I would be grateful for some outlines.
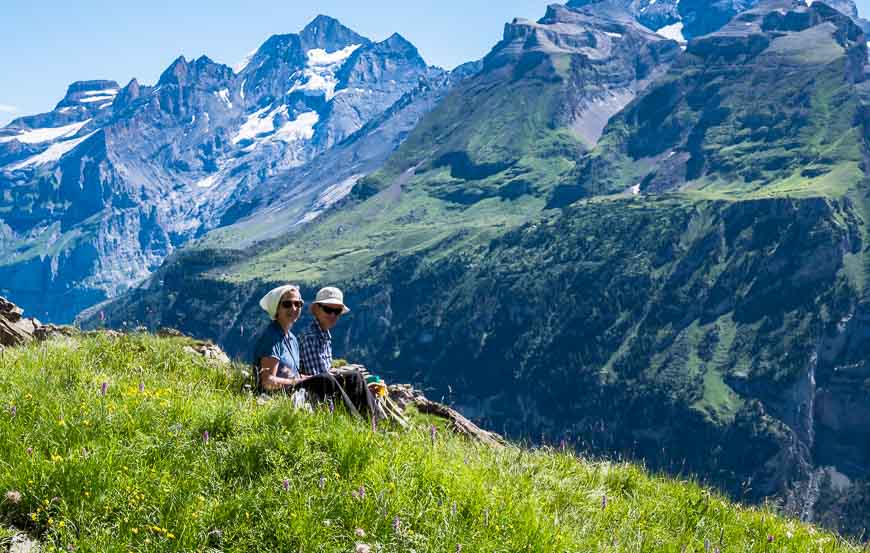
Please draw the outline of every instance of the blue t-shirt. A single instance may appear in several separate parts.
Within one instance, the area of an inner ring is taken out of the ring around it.
[[[259,375],[261,357],[273,357],[279,359],[279,364],[276,376],[282,378],[295,378],[299,376],[299,347],[297,339],[289,330],[286,334],[278,323],[274,321],[265,329],[258,339],[253,354],[253,364],[257,369]]]

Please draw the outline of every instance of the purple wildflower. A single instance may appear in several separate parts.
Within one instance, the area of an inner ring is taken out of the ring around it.
[[[138,389],[140,393],[144,393],[145,389],[145,385],[144,382],[140,382],[138,388]]]
[[[289,480],[285,478],[282,483],[283,488],[285,492],[288,491],[289,491],[289,484],[290,486]]]
[[[107,393],[108,383],[104,381],[104,382],[101,383],[100,391],[101,397],[105,397]]]
[[[430,436],[433,446],[434,446],[436,438],[437,430],[435,425],[434,424],[430,426]]]
[[[373,432],[377,432],[378,428],[378,425],[376,417],[373,416],[371,420],[372,433]]]
[[[395,514],[392,524],[393,529],[396,533],[400,532],[401,526],[401,521],[399,516]]]
[[[451,514],[454,515],[456,514],[457,510],[457,505],[455,501],[453,501],[451,507]]]
[[[365,497],[365,486],[361,484],[358,490],[358,495],[359,499],[364,499]]]
[[[17,409],[15,405],[12,405],[10,408],[10,413],[12,418],[16,417],[17,413]]]
[[[607,505],[607,498],[606,494],[603,494],[601,500],[601,506],[602,510],[606,509]]]
[[[32,456],[33,452],[33,448],[32,447],[28,447],[26,450],[28,456]]]
[[[99,313],[100,319],[101,322],[105,322],[106,316],[105,318],[105,314],[103,310],[102,309]]]
[[[774,540],[774,536],[772,535],[768,535],[767,539],[768,543],[772,543]]]
[[[565,451],[567,447],[567,444],[565,439],[564,438],[560,440],[560,446],[559,446],[561,451]]]
[[[320,489],[322,490],[324,489],[326,484],[326,480],[324,476],[321,476],[318,484]]]
[[[209,440],[209,434],[208,430],[205,430],[203,433],[202,438],[204,443],[207,444],[208,444]]]
[[[365,533],[364,529],[360,528],[356,528],[355,531],[355,535],[359,537],[365,537],[366,533]]]
[[[704,548],[705,552],[709,552],[710,548],[710,543],[708,539],[705,539],[704,542]]]

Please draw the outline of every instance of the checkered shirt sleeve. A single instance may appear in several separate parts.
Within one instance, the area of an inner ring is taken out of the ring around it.
[[[332,363],[332,358],[331,341],[328,333],[323,332],[315,322],[300,335],[300,356],[301,372],[306,375],[314,375],[323,373],[328,371]]]

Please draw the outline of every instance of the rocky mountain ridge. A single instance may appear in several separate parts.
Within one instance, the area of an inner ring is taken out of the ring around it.
[[[765,3],[765,0],[606,0],[625,10],[645,26],[664,36],[684,43],[690,40],[719,30],[737,15]],[[855,2],[851,0],[832,0],[824,3],[848,16],[866,32],[870,28],[870,22],[860,17]],[[577,9],[603,0],[569,0],[566,6]],[[813,4],[811,0],[805,4]]]
[[[341,199],[355,181],[383,160],[401,141],[405,133],[453,80],[448,72],[427,66],[413,46],[397,34],[377,43],[360,36],[333,19],[320,15],[297,34],[272,36],[238,73],[203,56],[195,60],[176,59],[164,72],[155,86],[142,86],[135,79],[122,88],[110,80],[73,83],[65,97],[51,113],[17,119],[0,131],[0,185],[6,192],[0,202],[0,246],[7,255],[0,271],[6,284],[3,289],[30,310],[52,320],[69,321],[81,309],[115,295],[148,276],[174,249],[211,229],[225,226],[280,199],[284,212],[258,220],[261,226],[291,227]],[[355,152],[356,171],[332,178],[331,172],[340,173],[344,159],[336,155],[317,164],[326,179],[313,181],[296,175],[314,159],[340,145]],[[352,136],[369,125],[366,146],[352,149]]]

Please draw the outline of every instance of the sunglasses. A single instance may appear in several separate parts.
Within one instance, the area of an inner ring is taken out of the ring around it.
[[[304,303],[303,301],[284,300],[280,303],[282,307],[288,309],[292,308],[301,309]]]
[[[343,310],[341,307],[329,307],[322,304],[318,307],[326,313],[332,315],[337,315],[335,316],[341,315],[341,314]]]

